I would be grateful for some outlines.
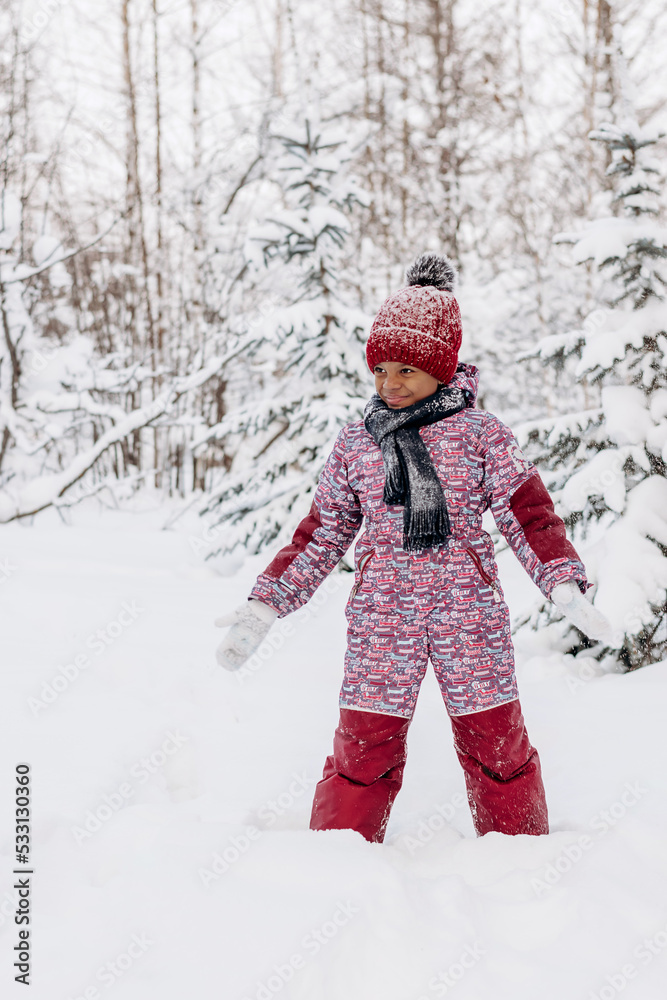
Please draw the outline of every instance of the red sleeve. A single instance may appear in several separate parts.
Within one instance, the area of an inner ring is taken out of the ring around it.
[[[526,539],[532,550],[543,564],[558,558],[579,559],[578,555],[574,547],[567,538],[565,524],[555,512],[553,502],[539,474],[535,473],[512,494],[510,501],[510,507],[522,527]]]
[[[555,511],[552,500],[534,464],[525,457],[509,428],[493,415],[489,413],[486,418],[486,446],[485,462],[488,503],[498,527],[528,574],[547,599],[556,585],[569,580],[575,581],[583,593],[588,587],[585,568],[574,547],[567,537],[565,524]]]
[[[321,527],[321,519],[314,500],[309,513],[299,524],[295,531],[291,542],[280,550],[264,571],[265,575],[274,579],[279,579],[299,554],[303,552],[312,539],[316,529]]]
[[[294,611],[305,604],[347,551],[364,520],[359,500],[348,480],[347,453],[347,428],[342,428],[320,477],[309,512],[298,525],[290,543],[281,549],[257,579],[249,597],[259,600],[275,609],[281,617]]]

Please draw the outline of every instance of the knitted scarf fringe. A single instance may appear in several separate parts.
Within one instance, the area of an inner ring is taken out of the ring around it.
[[[406,511],[407,515],[404,519],[403,540],[403,548],[407,551],[419,551],[445,544],[451,532],[451,524],[447,510],[439,508],[432,510]]]

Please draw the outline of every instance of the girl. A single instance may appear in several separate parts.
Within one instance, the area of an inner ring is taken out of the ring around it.
[[[518,698],[509,614],[497,573],[492,540],[482,528],[482,513],[490,507],[496,524],[538,588],[592,639],[608,636],[609,624],[582,595],[588,588],[585,571],[535,467],[524,457],[512,433],[497,417],[475,406],[479,373],[474,365],[457,363],[462,334],[460,310],[453,293],[455,270],[447,258],[425,253],[408,269],[406,286],[385,301],[372,325],[366,355],[377,388],[361,419],[342,428],[318,482],[310,512],[299,525],[290,544],[283,548],[258,578],[244,606],[215,623],[233,626],[218,650],[219,663],[236,670],[260,645],[274,620],[301,608],[336,565],[364,524],[355,548],[355,581],[346,608],[348,639],[340,701],[340,721],[313,802],[310,829],[352,828],[374,843],[383,840],[392,804],[401,786],[406,756],[406,737],[429,658],[433,666],[454,731],[455,749],[462,765],[476,833],[547,834],[549,823],[538,754],[529,741]]]

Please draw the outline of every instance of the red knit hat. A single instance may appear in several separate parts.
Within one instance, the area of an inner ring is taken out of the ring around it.
[[[456,370],[462,335],[461,316],[459,306],[452,292],[456,278],[456,270],[448,257],[431,254],[422,254],[406,272],[407,285],[385,301],[374,319],[367,344],[366,355],[370,370],[383,361],[395,361],[412,365],[430,374],[444,384],[448,383]]]

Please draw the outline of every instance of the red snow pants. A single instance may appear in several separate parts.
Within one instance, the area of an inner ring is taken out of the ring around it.
[[[538,753],[529,742],[519,701],[514,700],[483,711],[451,717],[456,751],[463,768],[474,826],[478,836],[493,831],[509,834],[548,834],[547,809]],[[316,786],[310,825],[313,830],[354,829],[371,842],[383,842],[392,805],[401,786],[407,753],[406,738],[411,719],[366,711],[340,708],[340,721],[334,736],[333,754],[327,758],[322,778]]]

